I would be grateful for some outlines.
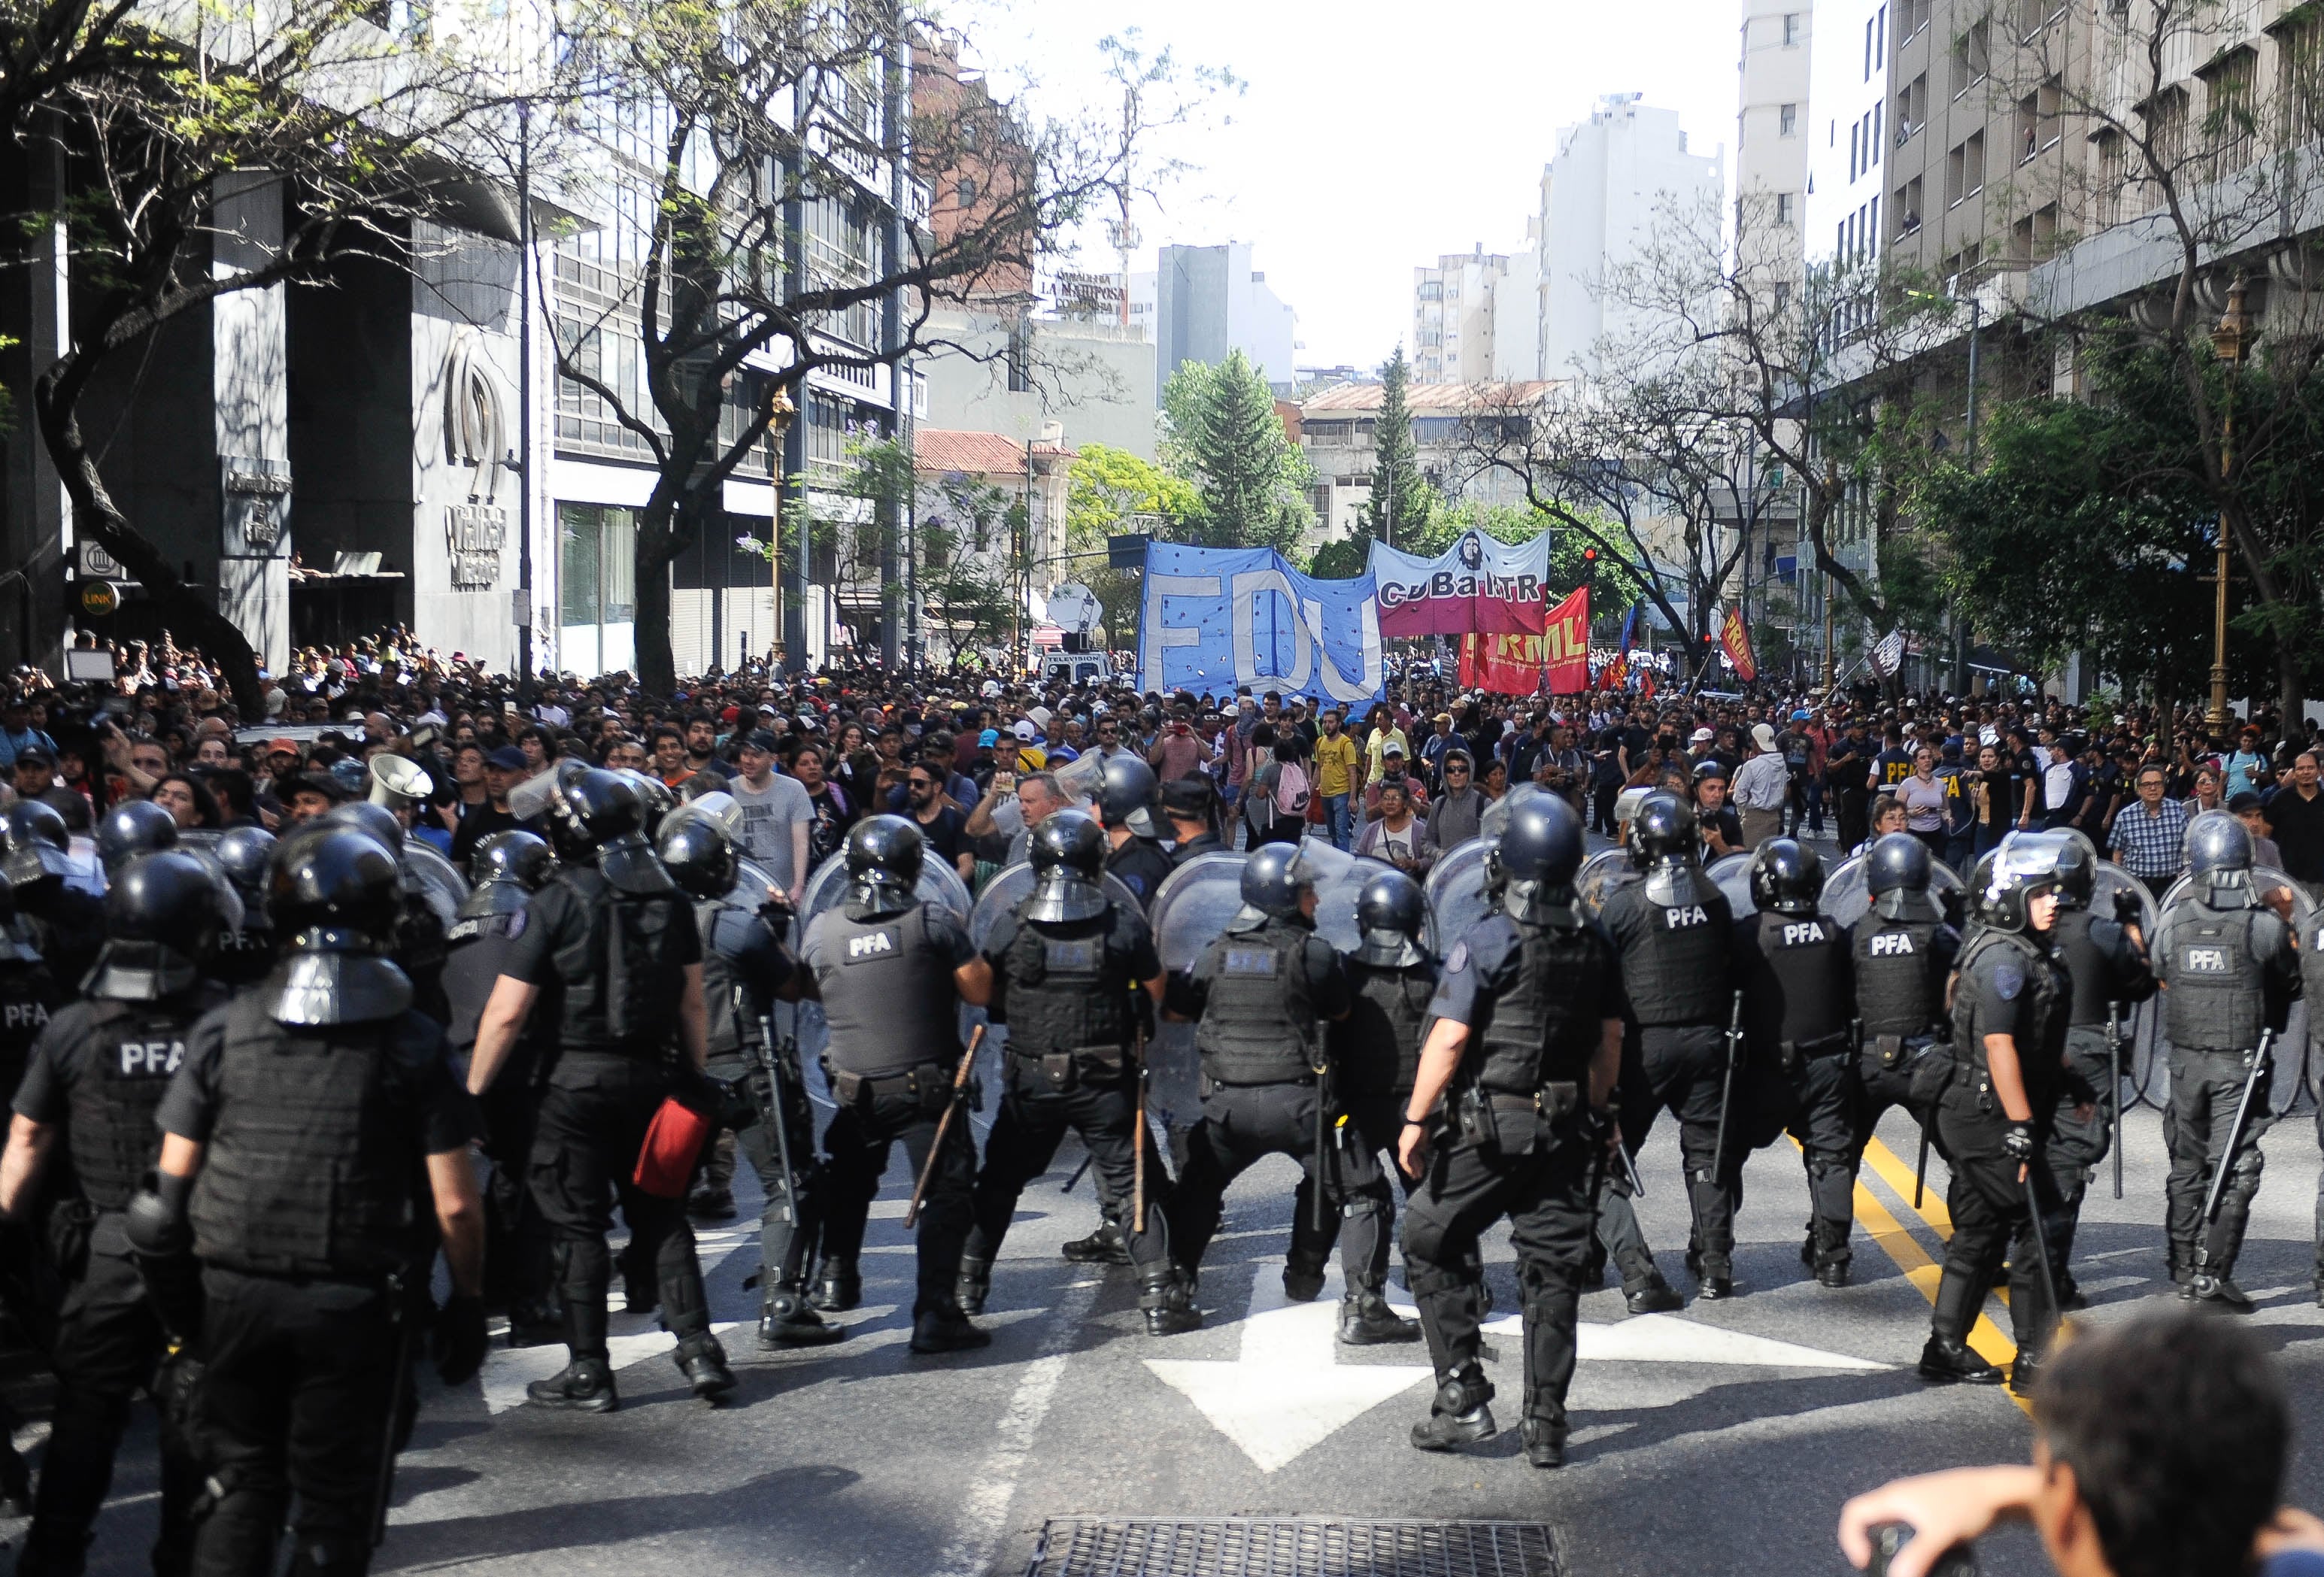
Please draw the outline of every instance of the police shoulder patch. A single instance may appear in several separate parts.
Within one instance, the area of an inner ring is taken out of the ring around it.
[[[1468,943],[1465,938],[1456,942],[1445,961],[1445,971],[1449,973],[1456,973],[1464,970],[1469,964],[1471,955]]]
[[[512,940],[521,936],[526,930],[529,921],[529,908],[520,908],[512,912],[508,918],[505,931],[506,936]]]
[[[2024,970],[2018,964],[2010,962],[2001,962],[1995,965],[1993,980],[1997,993],[2004,1001],[2013,1001],[2019,995],[2025,983]]]

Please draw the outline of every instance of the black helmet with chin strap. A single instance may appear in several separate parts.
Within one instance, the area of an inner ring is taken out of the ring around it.
[[[1154,814],[1158,794],[1158,781],[1152,769],[1138,757],[1123,752],[1104,758],[1097,802],[1105,827],[1125,826],[1136,836],[1151,838],[1160,835]]]
[[[278,843],[269,877],[268,908],[278,936],[285,939],[285,955],[262,988],[270,1015],[283,1024],[303,1027],[374,1022],[397,1017],[410,1006],[411,982],[388,955],[396,940],[403,903],[402,878],[395,855],[365,830],[319,821]]]
[[[1359,893],[1355,914],[1361,939],[1353,955],[1360,962],[1384,968],[1412,968],[1426,961],[1425,944],[1429,908],[1422,885],[1404,872],[1393,867],[1382,867],[1368,875]]]
[[[549,837],[559,858],[571,862],[595,862],[600,849],[623,835],[638,833],[642,822],[642,810],[634,787],[615,772],[592,767],[559,779],[548,800]]]
[[[925,839],[918,825],[907,817],[883,813],[863,820],[849,833],[844,855],[849,880],[848,909],[858,919],[876,919],[904,912],[917,901],[917,889],[925,857]]]
[[[1298,844],[1270,841],[1249,853],[1240,877],[1240,890],[1245,908],[1229,921],[1230,930],[1254,930],[1267,919],[1304,922],[1302,894],[1314,890],[1314,873],[1304,860]]]
[[[1933,878],[1933,862],[1926,844],[1906,833],[1890,833],[1878,838],[1865,856],[1865,880],[1874,910],[1883,918],[1896,921],[1934,919],[1939,913],[1928,896]]]
[[[1655,791],[1642,800],[1628,826],[1626,842],[1633,866],[1646,877],[1646,896],[1653,903],[1669,905],[1683,901],[1688,872],[1699,869],[1700,851],[1697,821],[1693,808],[1684,798],[1666,791]]]
[[[1766,840],[1754,850],[1748,870],[1749,890],[1757,910],[1804,918],[1815,915],[1825,881],[1821,859],[1812,849],[1793,839],[1778,837]]]
[[[217,860],[244,900],[246,912],[254,918],[261,918],[264,898],[267,871],[278,842],[276,835],[261,827],[245,825],[228,829],[220,835],[215,850]]]
[[[1089,816],[1074,810],[1056,810],[1032,828],[1028,838],[1028,858],[1036,878],[1036,887],[1025,900],[1019,918],[1037,922],[1069,922],[1092,918],[1105,912],[1109,904],[1102,880],[1108,844],[1105,835]]]
[[[724,826],[713,817],[687,816],[665,824],[655,844],[656,852],[679,889],[696,899],[719,899],[733,890],[740,859]]]
[[[1499,836],[1486,852],[1487,883],[1503,909],[1520,923],[1546,924],[1572,915],[1573,881],[1583,856],[1583,831],[1578,817],[1563,798],[1540,793],[1514,805]]]
[[[95,836],[99,861],[109,876],[135,854],[174,848],[180,841],[175,819],[166,809],[149,800],[127,800],[110,807],[97,823]]]
[[[1975,895],[1980,923],[1996,930],[2025,936],[2034,932],[2030,905],[2043,892],[2053,891],[2059,884],[2057,842],[2042,835],[2013,833],[1980,864],[1981,882]]]
[[[2209,810],[2196,816],[2190,824],[2184,837],[2188,865],[2197,895],[2207,907],[2222,909],[2251,907],[2256,901],[2251,883],[2254,847],[2250,833],[2239,817],[2225,810]]]
[[[152,1001],[185,991],[196,983],[228,920],[225,900],[214,874],[192,854],[171,850],[134,855],[115,872],[105,900],[106,941],[87,986],[89,996],[114,1001]]]
[[[69,831],[61,816],[53,807],[37,798],[11,803],[0,816],[0,871],[11,888],[23,890],[45,881],[60,882],[71,871]],[[149,804],[147,807],[169,821],[168,812]],[[171,821],[172,840],[176,831]]]
[[[401,818],[384,806],[366,800],[355,800],[335,807],[317,819],[323,824],[353,827],[366,833],[394,854],[401,856],[405,840],[405,827]]]

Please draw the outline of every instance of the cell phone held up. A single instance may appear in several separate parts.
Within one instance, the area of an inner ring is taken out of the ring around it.
[[[1886,1524],[1871,1530],[1871,1555],[1865,1571],[1868,1577],[1887,1577],[1891,1563],[1897,1553],[1916,1536],[1913,1527],[1904,1524]],[[1978,1568],[1972,1546],[1957,1545],[1941,1553],[1931,1569],[1931,1577],[1978,1577]]]

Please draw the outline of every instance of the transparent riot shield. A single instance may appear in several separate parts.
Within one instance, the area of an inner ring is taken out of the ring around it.
[[[2291,1111],[2305,1087],[2310,1004],[2303,1001],[2292,1002],[2283,1030],[2274,1038],[2270,1056],[2273,1071],[2269,1103],[2277,1116]],[[2250,872],[2251,888],[2302,937],[2312,936],[2318,908],[2301,886],[2278,867],[2255,864]],[[2193,878],[2182,875],[2167,890],[2147,935],[2152,942],[2181,908],[2198,903]],[[2170,1043],[2159,1000],[2147,1006],[2153,1023],[2150,1056],[2167,1071]],[[2158,1103],[2167,1100],[2168,1079],[2156,1079],[2151,1066],[2142,1093]]]
[[[1641,879],[1624,849],[1611,846],[1586,858],[1579,869],[1575,881],[1577,899],[1589,913],[1600,913],[1616,887]]]
[[[1240,880],[1246,856],[1239,852],[1218,851],[1204,853],[1172,872],[1156,894],[1149,918],[1165,970],[1174,974],[1185,973],[1242,908]],[[1167,1129],[1191,1128],[1200,1116],[1199,1064],[1194,1024],[1163,1020],[1148,1047],[1148,1110],[1161,1118]]]
[[[808,1091],[826,1106],[832,1102],[819,1065],[828,1040],[828,1028],[820,1004],[810,1000],[777,1009],[777,1030],[779,1035],[788,1017]],[[829,855],[808,877],[794,919],[789,942],[795,953],[802,945],[807,927],[819,914],[844,902],[848,886],[844,851]],[[920,900],[949,911],[965,926],[974,907],[967,888],[952,867],[941,859],[925,860],[915,891]],[[964,1046],[976,1025],[984,1023],[984,1009],[963,1004],[958,1029]],[[980,1051],[976,1078],[982,1080],[995,1063],[998,1047]],[[761,891],[770,880],[763,867],[745,860],[742,869],[753,873]]]
[[[1482,836],[1461,844],[1439,859],[1425,884],[1435,932],[1435,944],[1430,951],[1440,954],[1492,911],[1487,890],[1486,858],[1492,843]]]
[[[1821,900],[1822,908],[1843,926],[1852,926],[1870,911],[1871,902],[1867,882],[1866,856],[1858,853],[1843,861],[1828,875]],[[1949,909],[1948,895],[1966,895],[1966,885],[1961,877],[1944,863],[1932,860],[1930,893],[1941,912]],[[2100,893],[2105,891],[2102,869]]]
[[[1000,919],[1012,911],[1033,891],[1036,874],[1028,862],[1020,862],[1001,871],[989,881],[976,899],[967,924],[971,941],[982,951]],[[1111,901],[1143,913],[1135,895],[1118,877],[1104,872],[1101,882]]]
[[[1705,873],[1728,899],[1733,916],[1739,919],[1756,912],[1749,886],[1750,853],[1738,852],[1718,857],[1704,867]]]
[[[408,901],[415,899],[427,904],[447,928],[456,920],[459,908],[470,894],[470,884],[450,860],[422,841],[407,838],[400,860],[403,889]]]

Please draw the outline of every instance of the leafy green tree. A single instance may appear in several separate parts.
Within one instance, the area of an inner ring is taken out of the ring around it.
[[[1425,512],[1428,484],[1420,470],[1406,397],[1410,368],[1400,343],[1382,372],[1382,404],[1375,427],[1375,459],[1369,510],[1369,527],[1372,535],[1389,546],[1416,551],[1404,538]]]
[[[1306,495],[1314,474],[1277,416],[1272,392],[1239,349],[1219,364],[1183,364],[1165,388],[1165,466],[1194,485],[1201,503],[1200,516],[1178,540],[1213,547],[1266,547],[1299,562],[1301,539],[1314,520]]]
[[[1138,619],[1140,590],[1139,571],[1110,568],[1107,558],[1109,536],[1149,530],[1169,539],[1184,522],[1200,519],[1203,503],[1192,484],[1127,451],[1095,443],[1083,447],[1068,474],[1066,540],[1073,576],[1090,587],[1099,602],[1109,645],[1130,645]]]

